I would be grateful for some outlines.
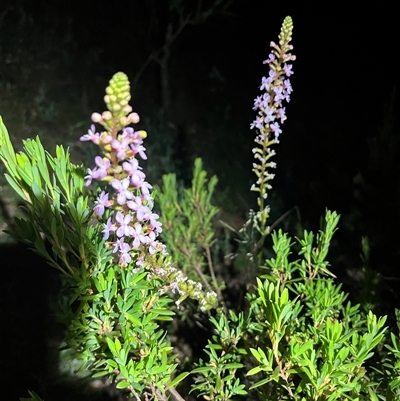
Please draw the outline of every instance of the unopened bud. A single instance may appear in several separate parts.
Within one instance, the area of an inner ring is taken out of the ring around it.
[[[106,111],[102,113],[102,115],[103,119],[107,121],[108,120],[112,119],[112,115],[110,111]]]
[[[122,110],[123,110],[124,113],[127,114],[131,112],[132,111],[132,107],[128,104],[129,105],[124,106]]]
[[[135,112],[128,114],[128,119],[131,123],[135,124],[139,122],[140,120],[140,119],[139,115]]]
[[[144,139],[147,137],[147,132],[143,130],[141,130],[137,131],[137,132],[143,140]]]
[[[103,118],[99,113],[96,112],[92,113],[91,118],[91,119],[94,123],[98,123],[102,122]]]

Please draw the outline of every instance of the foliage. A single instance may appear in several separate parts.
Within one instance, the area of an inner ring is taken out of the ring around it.
[[[371,312],[363,316],[358,306],[346,301],[347,296],[333,280],[325,259],[329,243],[338,221],[337,214],[327,211],[324,227],[317,236],[305,231],[304,238],[297,240],[301,246],[297,259],[289,260],[293,240],[281,231],[273,234],[275,257],[265,262],[269,273],[258,277],[255,292],[247,294],[250,310],[239,320],[220,320],[220,324],[216,326],[217,334],[209,347],[220,350],[220,356],[213,355],[207,363],[202,362],[203,367],[195,369],[193,373],[206,372],[210,379],[211,366],[222,364],[228,354],[232,361],[252,368],[247,370],[246,379],[242,378],[243,385],[248,385],[250,391],[247,399],[290,400],[308,400],[367,399],[378,392],[379,384],[369,378],[366,361],[374,355],[373,350],[382,345],[386,330],[385,324],[386,318],[378,318]],[[217,389],[217,382],[215,378],[195,387],[203,392],[215,392],[209,399],[230,399],[233,394],[227,397],[222,390]],[[226,387],[238,388],[238,377],[226,372]],[[226,343],[226,333],[232,333],[232,326],[241,327],[240,337],[230,334],[230,339]],[[243,346],[236,348],[239,342]],[[394,344],[396,336],[392,335]],[[212,363],[215,358],[218,363]]]
[[[218,208],[212,205],[212,197],[218,179],[214,176],[207,182],[207,174],[202,168],[202,159],[196,159],[194,165],[192,187],[184,190],[180,194],[175,173],[163,175],[163,184],[158,193],[159,206],[162,214],[163,233],[162,237],[171,253],[172,258],[187,277],[201,281],[211,291],[211,285],[220,293],[220,285],[216,279],[210,250],[215,242],[215,232],[212,219],[218,214]],[[205,272],[206,264],[209,271]]]

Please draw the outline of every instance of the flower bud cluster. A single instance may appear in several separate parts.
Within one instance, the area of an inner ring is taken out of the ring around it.
[[[104,132],[98,133],[93,123],[87,133],[81,137],[80,141],[91,141],[99,147],[102,155],[95,157],[95,168],[87,170],[86,187],[94,181],[106,182],[107,186],[98,196],[94,203],[93,213],[100,221],[104,221],[102,233],[104,239],[111,246],[120,266],[124,267],[133,262],[139,268],[144,268],[150,272],[148,278],[159,278],[166,284],[165,289],[180,294],[179,303],[188,296],[198,300],[202,309],[209,309],[215,306],[217,297],[215,293],[203,293],[201,284],[190,281],[179,271],[170,265],[165,247],[157,238],[163,229],[157,214],[152,212],[153,200],[151,193],[152,186],[146,181],[146,177],[136,157],[138,155],[143,159],[147,159],[143,140],[147,135],[145,131],[136,131],[127,125],[139,123],[139,115],[133,112],[131,107],[128,103],[130,99],[130,90],[129,81],[124,73],[116,73],[106,90],[105,102],[108,110],[102,113],[92,113],[92,121],[103,126]]]
[[[275,155],[275,151],[270,149],[271,145],[279,143],[279,135],[282,133],[281,126],[286,119],[286,110],[283,106],[283,102],[289,102],[292,91],[292,87],[289,78],[293,74],[292,66],[289,62],[295,60],[295,56],[289,52],[294,48],[289,43],[292,38],[293,23],[291,17],[286,17],[283,23],[279,37],[279,44],[271,42],[272,51],[264,64],[268,64],[270,69],[268,77],[263,77],[260,88],[265,93],[255,98],[253,109],[258,112],[256,118],[251,124],[249,128],[259,130],[255,140],[257,146],[252,150],[256,160],[253,164],[253,170],[257,177],[256,183],[252,185],[251,190],[259,192],[258,203],[260,209],[258,216],[262,227],[264,227],[269,214],[269,210],[268,206],[264,206],[264,201],[267,197],[267,192],[272,186],[268,183],[275,175],[268,172],[268,168],[275,168],[276,164],[269,159]]]

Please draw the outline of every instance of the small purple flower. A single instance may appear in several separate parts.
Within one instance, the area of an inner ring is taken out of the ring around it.
[[[279,86],[280,87],[274,87],[273,89],[275,93],[274,101],[278,103],[280,103],[284,98],[283,87]]]
[[[154,242],[156,239],[156,235],[154,231],[151,231],[147,233],[147,242]]]
[[[263,118],[261,116],[257,115],[255,120],[250,125],[250,129],[255,129],[253,128],[261,129],[263,125]]]
[[[282,131],[280,128],[279,123],[275,122],[275,123],[270,124],[270,127],[272,131],[273,131],[275,135],[275,139],[277,140],[279,136]]]
[[[86,187],[90,186],[91,183],[93,179],[93,173],[94,171],[89,168],[87,170],[87,174],[84,178],[86,181],[85,185]],[[93,169],[96,170],[96,169],[97,168]]]
[[[122,160],[126,158],[126,153],[129,149],[129,143],[130,143],[129,139],[125,138],[121,138],[121,140],[115,139],[112,140],[111,145],[113,149],[117,152],[116,154],[119,159]]]
[[[97,166],[98,167],[94,169],[92,173],[92,178],[95,179],[101,179],[107,176],[108,174],[108,169],[110,166],[110,160],[106,158],[103,158],[99,156],[95,156],[95,162]]]
[[[132,243],[132,247],[136,249],[138,249],[139,248],[141,244],[143,244],[147,243],[147,238],[142,232],[142,227],[141,225],[137,223],[133,228],[133,232],[132,236],[134,239]]]
[[[162,231],[162,223],[158,221],[151,221],[150,224],[150,229],[149,236],[152,233],[154,233],[155,236],[158,236]]]
[[[114,228],[110,217],[105,225],[104,223],[104,229],[102,231],[104,234],[103,238],[104,240],[108,240],[110,233],[114,231]]]
[[[262,96],[260,95],[255,98],[254,103],[253,110],[255,110],[260,109],[263,102]]]
[[[283,68],[285,73],[287,77],[291,76],[294,72],[292,70],[293,65],[289,64],[284,64]]]
[[[131,200],[126,203],[129,209],[136,212],[142,205],[142,201],[140,197],[138,196],[137,196],[132,199],[134,200]]]
[[[269,64],[275,61],[276,58],[274,54],[272,53],[270,53],[268,59],[264,60],[263,63],[264,64]]]
[[[121,245],[124,243],[124,239],[122,238],[118,239],[113,245],[113,251],[111,252],[116,253],[120,250]]]
[[[113,179],[111,182],[111,184],[118,194],[117,195],[117,202],[119,205],[123,205],[126,203],[127,199],[132,199],[133,197],[133,193],[128,190],[130,182],[130,179],[127,177],[121,180]]]
[[[128,264],[130,263],[132,259],[129,253],[131,250],[131,249],[128,243],[122,242],[120,245],[119,249],[120,251],[120,264]]]
[[[125,215],[121,212],[117,212],[115,218],[119,226],[119,227],[116,232],[116,233],[118,237],[128,236],[132,236],[134,234],[134,230],[132,226],[130,224],[132,220],[132,215],[129,214]]]
[[[262,96],[262,101],[260,107],[261,108],[267,108],[270,101],[270,96],[266,91]]]
[[[111,204],[111,203],[108,198],[109,196],[109,194],[104,192],[103,190],[97,199],[96,198],[95,204],[94,211],[98,216],[102,216],[104,214],[105,208],[105,207],[109,207]]]
[[[143,143],[143,139],[138,131],[133,131],[135,130],[131,127],[128,127],[124,129],[121,135],[123,136],[121,137],[128,137],[130,140],[131,144],[132,144],[135,146],[140,145]]]
[[[144,182],[145,176],[145,174],[144,173],[140,171],[137,171],[131,175],[130,178],[130,184],[135,188],[140,188]]]
[[[138,163],[137,159],[133,158],[128,161],[123,163],[122,166],[124,170],[130,177],[130,182],[132,186],[136,188],[140,188],[142,185],[146,176],[145,175],[141,170],[141,168]]]
[[[281,107],[283,108],[278,109],[276,113],[279,119],[280,118],[281,120],[281,124],[285,121],[286,117],[285,111],[285,107]]]
[[[124,238],[121,238],[115,242],[113,246],[113,251],[111,252],[115,253],[119,252],[119,264],[121,265],[125,265],[131,262],[132,259],[129,253],[131,249],[128,243],[124,242]]]
[[[86,134],[80,137],[80,141],[91,141],[96,144],[99,144],[100,142],[100,134],[95,132],[95,126],[93,123],[88,131],[88,134]]]
[[[147,155],[145,153],[146,148],[141,145],[130,144],[132,145],[130,147],[134,154],[139,154],[143,160],[147,160]]]
[[[146,206],[143,205],[139,207],[136,212],[137,216],[137,220],[140,222],[149,220],[150,217],[152,213],[151,213],[150,209]]]
[[[141,167],[140,167],[137,159],[133,158],[129,159],[129,160],[122,163],[122,166],[125,172],[129,175],[134,174],[137,170],[141,170]]]
[[[265,123],[274,121],[275,119],[274,110],[275,112],[274,108],[272,108],[266,107],[264,111],[265,113],[265,120],[264,118]]]
[[[154,188],[148,182],[144,181],[141,186],[141,191],[144,199],[147,200],[150,206],[151,208],[152,206],[152,198],[151,200],[149,189],[150,189]]]
[[[134,134],[135,133],[133,128],[131,127],[127,127],[123,128],[121,135],[121,138],[125,138],[132,137]]]
[[[151,221],[155,221],[159,219],[159,215],[156,213],[151,213],[151,215],[149,219]]]
[[[285,81],[284,79],[283,86],[286,91],[287,95],[290,95],[293,91],[290,80],[288,79],[286,79]]]
[[[269,87],[270,83],[266,77],[262,77],[262,82],[260,88],[260,90],[264,90],[268,91],[269,89]]]
[[[151,241],[149,242],[148,243],[149,249],[149,253],[152,255],[156,253],[159,245],[159,242],[157,241]]]

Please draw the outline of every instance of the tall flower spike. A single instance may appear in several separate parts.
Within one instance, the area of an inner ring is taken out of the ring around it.
[[[94,213],[102,227],[103,238],[116,256],[115,261],[123,268],[133,264],[148,271],[148,278],[155,278],[164,282],[165,288],[179,294],[177,305],[187,297],[198,300],[202,310],[209,310],[217,305],[217,295],[213,292],[203,292],[200,284],[189,280],[180,272],[172,266],[165,247],[157,238],[162,230],[158,215],[152,212],[153,198],[150,191],[152,187],[148,182],[136,156],[146,159],[145,149],[142,144],[147,134],[142,130],[136,131],[128,125],[138,123],[139,117],[137,113],[132,113],[132,108],[129,104],[130,96],[130,86],[127,76],[120,72],[111,79],[104,98],[108,110],[102,113],[92,113],[92,122],[101,124],[106,130],[100,134],[96,132],[96,127],[92,125],[87,134],[80,137],[81,141],[91,141],[99,147],[102,155],[95,157],[96,166],[88,171],[86,186],[92,185],[92,181],[101,181],[108,184],[94,202]]]
[[[272,42],[270,45],[272,50],[268,58],[264,63],[269,65],[270,69],[268,77],[263,77],[260,88],[265,93],[255,98],[253,110],[257,111],[257,117],[250,126],[251,129],[257,129],[258,133],[255,139],[257,145],[253,150],[255,161],[253,164],[253,170],[257,177],[256,183],[252,185],[251,190],[259,193],[257,201],[259,210],[256,216],[261,234],[264,236],[268,234],[270,229],[266,224],[269,216],[269,206],[265,204],[268,190],[272,188],[269,182],[275,175],[268,172],[268,168],[275,168],[276,164],[269,159],[275,155],[275,151],[270,149],[271,145],[279,143],[279,137],[282,132],[280,125],[286,120],[286,110],[283,106],[283,102],[289,102],[292,89],[289,77],[293,74],[292,66],[289,62],[296,59],[290,52],[294,47],[289,44],[292,38],[293,23],[292,18],[288,16],[284,19],[279,37],[279,44]]]

